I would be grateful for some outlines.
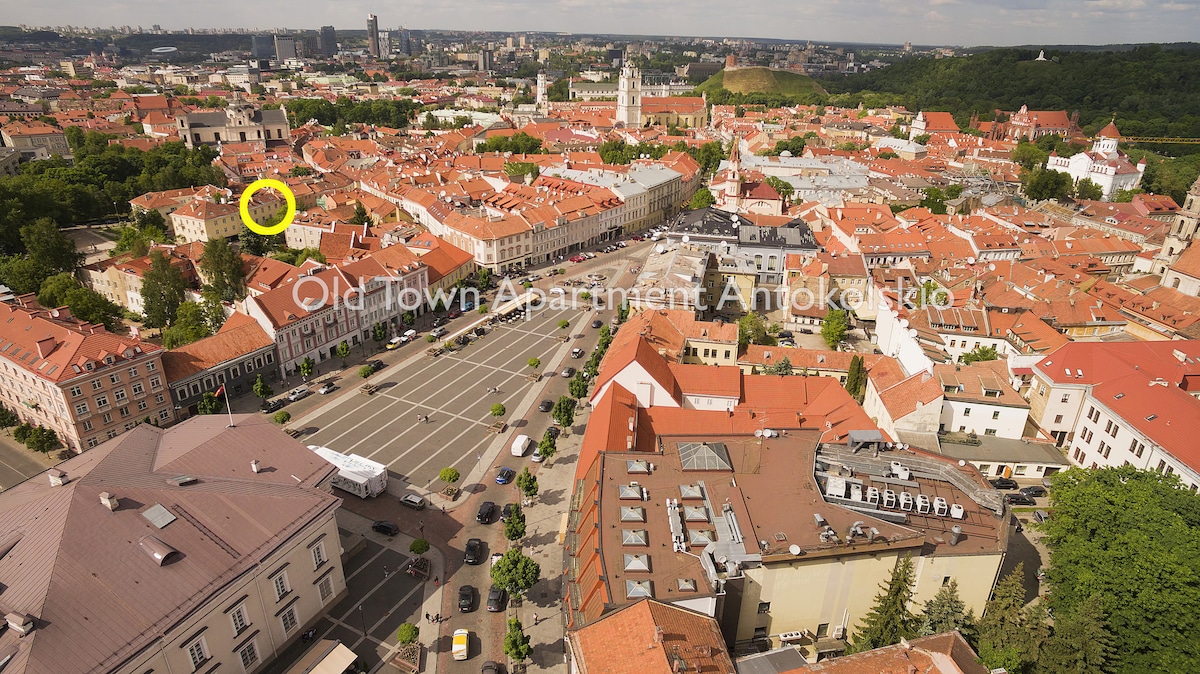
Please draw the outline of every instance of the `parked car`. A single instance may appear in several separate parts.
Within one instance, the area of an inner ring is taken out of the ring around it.
[[[531,456],[531,461],[535,463],[539,463],[543,462],[545,457],[542,455],[539,449],[535,449],[535,450]]]
[[[1009,494],[1005,496],[1006,501],[1011,505],[1036,505],[1035,499],[1024,494],[1018,493],[1013,494]]]
[[[1047,495],[1047,490],[1041,486],[1029,486],[1019,489],[1020,493],[1032,497],[1043,497]]]
[[[571,357],[575,359],[579,359],[583,357],[586,353],[584,349],[580,348],[574,348],[571,353]]]
[[[396,536],[400,531],[399,527],[396,523],[389,521],[381,520],[373,522],[372,528],[375,532],[390,536]]]
[[[452,309],[448,314],[448,318],[452,319],[456,319],[462,316],[462,309]]]
[[[424,498],[414,494],[407,494],[399,499],[400,504],[415,510],[421,510],[425,508],[426,502]]]
[[[438,339],[448,334],[448,330],[444,327],[438,327],[434,329],[429,333],[436,339]]]
[[[487,524],[490,522],[495,510],[495,505],[492,501],[487,501],[482,503],[478,511],[476,519],[478,523]]]
[[[439,327],[444,325],[448,323],[448,319],[445,317],[438,317],[434,319],[433,324],[434,327]]]
[[[560,373],[563,378],[570,378],[574,376],[576,372],[576,369],[572,367],[565,367]]]
[[[475,602],[475,588],[470,585],[465,585],[459,588],[458,597],[458,607],[461,612],[469,612],[473,610]]]
[[[453,633],[452,642],[452,656],[454,660],[467,660],[469,655],[469,651],[470,631],[466,629],[458,629]]]
[[[337,386],[331,382],[327,382],[321,386],[318,390],[318,394],[324,395],[328,394],[335,390],[336,390]]]
[[[515,471],[510,468],[504,467],[499,469],[495,482],[500,485],[505,485],[511,483],[515,477]]]
[[[789,330],[781,330],[778,334],[779,339],[791,339],[794,337],[793,333]]]
[[[372,371],[376,372],[383,369],[385,365],[382,360],[375,359],[377,360],[372,360],[367,363],[372,369]]]
[[[1000,477],[989,480],[990,484],[996,489],[1009,490],[1018,488],[1018,484],[1013,480],[1009,478]]]
[[[550,435],[552,438],[557,439],[561,433],[561,429],[556,426],[551,426],[547,429],[546,433]]]
[[[416,336],[418,332],[414,329],[408,329],[404,334],[400,336],[401,343],[406,343],[412,341]]]
[[[497,587],[493,585],[489,590],[486,606],[488,612],[499,612],[505,610],[507,603],[506,591],[502,588]]]
[[[496,661],[485,661],[481,668],[481,674],[503,674],[501,667]]]
[[[475,565],[482,563],[483,559],[483,544],[480,538],[472,538],[467,541],[464,553],[464,564]]]
[[[287,398],[288,402],[294,402],[302,399],[311,394],[311,391],[306,387],[301,386],[294,389],[288,393]]]
[[[595,329],[599,329],[603,326],[603,322],[599,319],[594,319],[591,323],[591,327]]]
[[[405,341],[400,337],[394,337],[389,340],[385,348],[388,350],[393,350],[399,347]]]
[[[502,507],[500,518],[501,522],[507,522],[513,515],[516,509],[516,505],[513,503],[507,503]]]
[[[539,403],[538,408],[539,412],[550,412],[553,408],[554,402],[549,400],[544,400]]]
[[[284,407],[287,402],[283,399],[278,399],[272,400],[265,401],[261,404],[260,408],[263,413],[272,413]]]

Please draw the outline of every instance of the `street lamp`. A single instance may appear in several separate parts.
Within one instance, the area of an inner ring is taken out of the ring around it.
[[[360,604],[358,607],[358,611],[360,619],[362,626],[362,631],[364,638],[368,637],[365,620],[365,615],[363,611],[363,606]]]

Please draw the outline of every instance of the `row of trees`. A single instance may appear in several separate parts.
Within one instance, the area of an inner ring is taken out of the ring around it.
[[[311,120],[315,120],[323,126],[338,127],[345,127],[351,124],[368,124],[396,128],[405,128],[411,123],[420,107],[420,103],[409,99],[393,100],[376,100],[355,102],[345,97],[340,97],[334,102],[318,98],[302,98],[289,101],[286,108],[290,123],[293,128],[301,126]]]

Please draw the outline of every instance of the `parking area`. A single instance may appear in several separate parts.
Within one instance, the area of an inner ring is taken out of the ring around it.
[[[497,436],[488,429],[497,419],[509,422],[516,433],[522,424],[512,420],[517,407],[536,384],[528,375],[538,371],[543,377],[557,376],[557,371],[547,371],[572,347],[573,338],[564,344],[560,336],[583,334],[592,314],[580,311],[553,311],[548,309],[534,312],[530,319],[499,325],[463,350],[434,357],[420,355],[397,368],[371,378],[380,388],[372,397],[349,392],[290,425],[304,430],[303,442],[326,446],[346,454],[357,454],[387,465],[393,476],[422,489],[436,488],[439,470],[452,465],[465,475],[483,459],[484,450]],[[505,416],[492,417],[490,408],[499,402],[507,408]],[[536,370],[527,364],[532,357],[543,363]],[[571,321],[566,331],[557,326],[561,320]]]

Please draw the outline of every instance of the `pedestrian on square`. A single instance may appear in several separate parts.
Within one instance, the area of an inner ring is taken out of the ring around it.
[[[388,578],[390,574],[390,572],[386,564],[383,568],[383,575],[384,579]]]
[[[425,620],[428,622],[432,622],[431,616],[427,611],[425,614]]]
[[[440,584],[439,578],[435,576],[434,580],[435,584],[435,587],[438,587]]]
[[[536,612],[533,615],[533,623],[535,627],[539,622],[539,618]]]

